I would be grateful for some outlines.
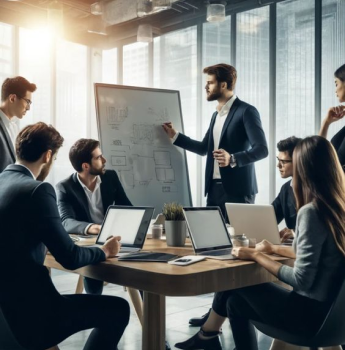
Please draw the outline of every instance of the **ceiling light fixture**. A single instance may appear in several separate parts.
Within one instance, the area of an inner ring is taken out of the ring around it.
[[[172,7],[171,2],[171,0],[152,0],[152,8],[153,12],[156,12],[166,10],[171,8]]]
[[[216,3],[209,3],[207,6],[207,16],[206,18],[208,22],[221,22],[225,20],[225,9],[226,1],[220,1]]]
[[[139,0],[137,6],[137,13],[138,17],[143,17],[148,15],[152,13],[152,9],[153,9],[152,5],[152,1],[146,0]]]
[[[137,33],[137,41],[140,42],[144,42],[149,43],[153,41],[153,35],[152,26],[149,24],[142,24],[140,25],[139,25]]]
[[[103,13],[103,4],[100,2],[96,2],[92,4],[91,3],[90,8],[91,14],[96,15],[102,15]]]

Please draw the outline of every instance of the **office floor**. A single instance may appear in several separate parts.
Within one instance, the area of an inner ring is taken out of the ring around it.
[[[168,297],[166,300],[166,337],[170,344],[172,349],[177,349],[173,346],[177,342],[182,341],[195,334],[198,328],[193,327],[189,327],[188,322],[189,318],[202,315],[206,313],[210,307],[213,296],[210,294],[196,297]],[[130,322],[119,345],[119,350],[141,350],[141,327],[134,310],[131,304],[131,317]],[[61,272],[62,271],[52,270],[53,282],[60,293],[65,294],[73,294],[77,283],[78,276],[74,274]],[[76,334],[67,339],[59,345],[60,350],[81,350],[87,338],[90,331],[84,331]],[[223,327],[223,334],[221,338],[224,350],[234,350],[234,345],[230,327],[227,321]],[[121,296],[129,301],[128,293],[123,290],[123,287],[111,284],[105,286],[103,294]],[[259,333],[258,337],[260,350],[268,350],[271,343],[271,339]]]

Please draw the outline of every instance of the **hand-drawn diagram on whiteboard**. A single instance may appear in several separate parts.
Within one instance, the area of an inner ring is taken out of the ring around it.
[[[186,206],[192,205],[191,200],[188,171],[185,151],[173,145],[162,127],[162,123],[171,121],[176,129],[183,132],[182,116],[178,91],[165,90],[102,84],[95,84],[96,107],[99,138],[101,142],[102,151],[107,160],[106,167],[116,170],[128,197],[134,205],[144,205],[155,206],[157,213],[161,212],[162,205],[167,202],[176,201]]]

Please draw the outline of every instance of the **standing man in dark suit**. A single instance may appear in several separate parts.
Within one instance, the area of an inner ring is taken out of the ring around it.
[[[224,217],[227,218],[225,202],[242,203],[254,203],[257,191],[258,193],[254,162],[264,158],[268,155],[267,143],[261,123],[260,116],[256,108],[242,101],[235,95],[234,91],[237,78],[237,71],[233,66],[225,64],[219,64],[204,68],[203,72],[208,75],[205,88],[208,102],[217,100],[218,105],[211,119],[210,125],[202,141],[196,141],[176,131],[171,123],[163,123],[163,128],[175,145],[200,155],[207,155],[205,177],[205,195],[207,195],[207,206],[219,206]],[[205,322],[209,313],[201,317],[189,319],[190,325],[198,325]]]
[[[76,172],[64,180],[57,184],[58,206],[63,225],[68,233],[81,234],[98,234],[107,209],[111,204],[130,206],[132,205],[125,192],[115,171],[105,169],[106,160],[102,154],[99,141],[91,139],[80,139],[70,148],[69,157],[72,165]],[[103,282],[84,277],[84,283],[85,289],[88,294],[101,294],[103,289]]]
[[[0,307],[13,334],[21,346],[27,349],[45,349],[53,347],[71,335],[82,330],[94,328],[83,350],[115,350],[118,343],[129,321],[129,305],[123,298],[105,296],[75,295],[60,295],[54,286],[44,262],[47,249],[64,268],[72,270],[91,264],[96,264],[116,255],[120,248],[120,237],[112,237],[101,247],[77,247],[62,226],[57,206],[54,188],[49,183],[38,181],[37,178],[44,179],[48,174],[64,139],[54,128],[43,123],[26,126],[16,138],[16,150],[17,164],[9,165],[0,175],[0,273],[1,277],[0,292]]]
[[[213,66],[207,67],[203,71],[207,76],[207,82],[205,87],[208,101],[218,101],[217,109],[212,116],[210,125],[202,141],[196,141],[176,131],[171,123],[162,124],[164,129],[175,145],[200,155],[207,155],[205,178],[205,195],[207,195],[207,206],[219,206],[226,219],[225,202],[244,203],[254,203],[256,193],[258,192],[254,164],[258,160],[265,158],[268,154],[267,145],[259,114],[256,108],[240,100],[234,93],[237,76],[236,69],[230,65],[224,64],[218,64]]]
[[[15,117],[22,119],[26,113],[30,108],[32,98],[31,95],[36,89],[36,85],[32,84],[23,77],[18,76],[14,78],[7,78],[3,83],[1,91],[0,122],[0,173],[5,169],[7,165],[15,163],[15,140],[19,132],[19,125],[18,121]]]

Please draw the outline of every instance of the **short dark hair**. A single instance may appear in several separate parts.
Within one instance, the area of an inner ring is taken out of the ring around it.
[[[91,164],[92,156],[92,152],[98,147],[100,147],[100,142],[96,140],[92,139],[79,139],[79,140],[75,142],[73,146],[71,148],[69,154],[69,158],[73,167],[77,172],[81,172],[82,170],[82,164],[85,163]]]
[[[233,90],[234,90],[237,79],[237,73],[236,69],[232,66],[227,64],[221,63],[222,64],[218,64],[204,68],[203,73],[211,75],[215,75],[216,79],[218,83],[222,82],[226,82],[227,84],[227,89],[232,91]]]
[[[293,153],[294,150],[296,146],[302,139],[294,136],[292,136],[278,142],[277,145],[278,151],[281,152],[288,152],[289,156],[292,157]]]
[[[344,64],[341,66],[335,71],[334,76],[343,82],[345,82],[345,64]]]
[[[31,83],[26,79],[20,76],[16,76],[18,77],[10,78],[6,78],[2,85],[1,96],[2,103],[3,102],[7,99],[9,95],[14,94],[18,96],[19,97],[25,97],[27,91],[34,92],[37,88],[35,84]]]
[[[38,122],[38,123],[31,125],[26,126],[25,128],[21,130],[16,139],[16,154],[18,159],[23,160],[29,162],[34,162],[38,160],[42,155],[45,151],[51,150],[54,155],[63,144],[64,139],[56,129],[52,126],[46,124],[42,122]]]

